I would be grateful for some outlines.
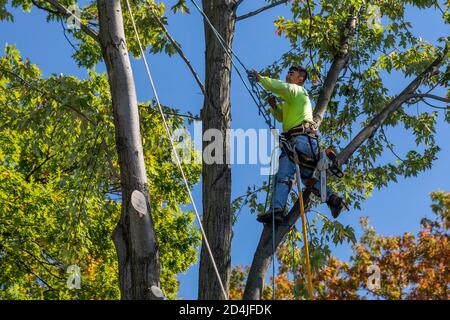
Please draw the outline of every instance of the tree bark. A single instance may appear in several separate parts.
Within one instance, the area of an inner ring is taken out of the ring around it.
[[[273,232],[272,225],[265,224],[263,231],[254,256],[247,280],[243,298],[245,300],[260,300],[264,286],[264,281],[268,270],[271,264],[273,255],[272,238]],[[292,208],[291,208],[284,224],[275,226],[275,248],[277,248],[284,240],[292,226],[294,225],[300,216],[299,203],[297,200]],[[305,208],[307,208],[309,204],[309,192],[303,192]]]
[[[421,84],[438,71],[443,62],[447,58],[448,46],[441,55],[437,58],[418,76],[395,98],[364,128],[360,132],[342,151],[337,157],[339,163],[344,164],[357,149],[364,142],[379,128],[386,119],[400,107]],[[243,299],[248,300],[257,300],[261,299],[265,276],[272,260],[272,230],[271,226],[265,226],[256,250],[246,284]],[[277,248],[291,228],[296,222],[299,216],[298,200],[291,209],[288,214],[286,226],[277,226],[275,236]],[[304,192],[305,208],[310,196]]]
[[[122,196],[122,207],[120,220],[113,234],[113,238],[117,251],[119,263],[119,276],[121,295],[121,299],[157,299],[150,287],[154,286],[159,287],[160,283],[159,249],[150,213],[150,201],[139,124],[139,118],[135,86],[125,38],[120,0],[97,0],[100,28],[99,37],[104,60],[106,65],[112,100],[113,115],[114,119],[116,144],[119,159]],[[142,202],[130,199],[134,190],[136,194],[141,196]]]
[[[207,164],[203,158],[202,177],[203,183],[202,187],[203,195],[203,222],[205,231],[225,289],[228,293],[231,270],[231,247],[232,229],[231,206],[231,166],[227,162],[230,153],[226,130],[230,128],[230,102],[231,60],[220,45],[209,25],[204,20],[205,42],[206,47],[205,60],[206,71],[205,80],[206,93],[202,112],[203,128],[203,134],[210,129],[218,129],[222,134],[222,148],[221,163]],[[203,10],[214,26],[224,39],[227,45],[231,48],[235,26],[235,2],[231,0],[203,0]],[[218,300],[224,298],[207,249],[202,245],[200,261],[198,298],[202,300]],[[210,143],[203,141],[203,149]]]

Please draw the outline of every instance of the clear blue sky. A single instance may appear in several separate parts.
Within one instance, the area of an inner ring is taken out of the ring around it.
[[[437,140],[442,149],[432,169],[414,178],[404,179],[400,178],[398,183],[391,183],[387,188],[374,192],[373,196],[364,203],[361,211],[352,211],[343,213],[339,220],[344,224],[351,224],[357,231],[357,237],[361,232],[358,222],[360,216],[369,216],[371,223],[381,235],[398,235],[408,231],[416,232],[419,228],[419,221],[424,215],[431,218],[429,192],[440,189],[450,191],[450,182],[448,172],[450,126],[444,123],[444,113],[440,111],[437,129]],[[45,76],[55,73],[71,74],[84,78],[88,75],[85,69],[79,69],[71,57],[73,50],[63,36],[62,27],[58,22],[46,23],[45,14],[38,10],[33,9],[31,15],[15,10],[15,23],[0,23],[0,44],[16,44],[23,57],[28,57],[42,69]],[[287,41],[276,35],[272,20],[279,15],[292,17],[286,6],[281,6],[249,19],[237,23],[234,48],[246,65],[259,69],[279,59],[280,55],[289,49]],[[203,98],[189,71],[178,56],[169,57],[163,54],[148,56],[150,66],[162,103],[197,114],[202,106]],[[169,30],[177,41],[182,44],[184,51],[203,79],[204,45],[202,20],[193,8],[190,15],[169,16]],[[251,263],[262,227],[249,212],[244,210],[235,226],[232,250],[232,265],[247,265]],[[233,73],[232,86],[232,127],[245,129],[252,128],[266,128],[262,118],[257,116],[257,110],[238,78]],[[434,43],[438,37],[448,34],[448,29],[441,21],[440,14],[431,10],[426,13],[408,10],[408,18],[413,24],[415,34]],[[259,165],[232,165],[232,198],[244,194],[248,185],[259,184],[265,179],[259,175]],[[181,286],[179,296],[188,299],[197,299],[197,286],[198,264],[190,268],[187,274],[180,275]],[[142,101],[152,99],[152,94],[141,61],[134,61],[133,66],[139,99]],[[414,147],[413,138],[402,129],[386,131],[395,146],[400,155]],[[396,77],[391,77],[386,82],[392,93],[397,93],[405,86],[406,80]],[[347,259],[351,253],[349,246],[341,246],[333,252],[338,258]],[[258,4],[254,1],[246,0],[240,9],[241,14],[257,8]],[[199,183],[193,190],[197,206],[201,209],[201,186]],[[391,159],[392,155],[387,151],[384,155],[385,159]],[[445,90],[441,89],[435,92],[443,96]],[[103,71],[104,67],[100,64],[96,71]],[[329,214],[327,209],[321,207],[322,211]],[[172,5],[174,1],[169,1],[167,6]],[[422,111],[428,107],[420,106]]]

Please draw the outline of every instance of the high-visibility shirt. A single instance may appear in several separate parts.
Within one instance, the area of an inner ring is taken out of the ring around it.
[[[283,129],[284,133],[304,122],[313,122],[313,115],[311,103],[307,91],[303,86],[287,83],[283,81],[269,78],[261,75],[259,80],[263,87],[268,90],[277,95],[284,100],[284,104],[278,104],[276,109],[274,108],[270,108],[272,113],[278,121],[282,122]]]

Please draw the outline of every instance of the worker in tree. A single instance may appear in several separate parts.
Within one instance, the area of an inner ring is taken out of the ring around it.
[[[270,207],[267,212],[258,215],[257,220],[264,223],[272,223],[272,212],[274,212],[276,224],[282,222],[285,214],[285,207],[295,174],[296,166],[294,162],[293,150],[297,152],[302,180],[307,189],[316,195],[320,197],[320,182],[312,176],[319,159],[319,148],[318,137],[313,118],[312,108],[308,94],[304,86],[308,73],[303,67],[293,66],[289,69],[285,82],[260,75],[256,70],[251,70],[251,76],[260,82],[262,86],[284,100],[284,104],[278,105],[274,96],[269,96],[268,101],[272,113],[278,121],[282,122],[283,130],[281,148],[278,171],[276,175],[274,195],[273,193]],[[327,187],[327,198],[326,202],[330,209],[333,217],[337,218],[345,205],[342,199],[334,193]]]

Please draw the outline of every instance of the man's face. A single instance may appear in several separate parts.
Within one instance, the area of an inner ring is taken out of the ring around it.
[[[296,70],[289,70],[286,77],[286,82],[289,83],[293,84],[302,85],[304,81],[303,75],[302,77],[300,73],[300,72]]]

